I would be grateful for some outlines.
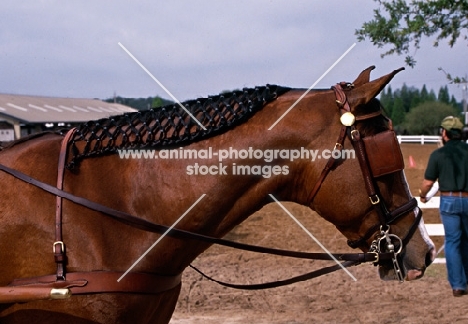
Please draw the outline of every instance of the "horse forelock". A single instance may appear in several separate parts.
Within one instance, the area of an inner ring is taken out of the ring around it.
[[[245,122],[268,103],[290,90],[290,88],[273,85],[267,85],[259,87],[250,88],[184,102],[139,112],[125,114],[95,121],[90,121],[79,126],[72,140],[72,158],[69,167],[84,158],[114,153],[121,149],[138,149],[174,146],[182,146],[223,133]]]

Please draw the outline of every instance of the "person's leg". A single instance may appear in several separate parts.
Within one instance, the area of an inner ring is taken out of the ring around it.
[[[465,277],[468,283],[468,198],[463,198],[463,212],[461,216],[462,232],[463,230],[461,241],[461,252],[463,267],[464,267]]]
[[[465,290],[467,285],[463,263],[461,255],[461,239],[462,235],[461,224],[461,218],[459,214],[461,211],[461,198],[443,197],[442,196],[440,206],[440,213],[445,232],[445,252],[448,280],[453,290]]]

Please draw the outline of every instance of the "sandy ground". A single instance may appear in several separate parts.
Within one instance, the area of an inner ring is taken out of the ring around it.
[[[374,266],[366,264],[349,269],[356,281],[342,270],[309,281],[267,290],[249,291],[226,288],[203,278],[192,269],[187,269],[184,274],[182,292],[171,324],[200,323],[206,324],[217,323],[425,323],[468,323],[468,313],[466,309],[468,297],[454,298],[446,278],[445,264],[433,264],[426,272],[425,277],[417,281],[404,283],[381,281]],[[217,279],[235,283],[256,283],[287,278],[332,264],[322,261],[308,261],[255,254],[217,246],[213,246],[192,263]],[[277,206],[270,204],[252,216],[228,235],[228,239],[265,246],[306,251],[321,252],[320,247]],[[285,204],[292,214],[300,220],[325,247],[334,252],[355,252],[346,245],[346,239],[332,226],[307,208],[294,204]],[[407,166],[406,175],[412,192],[416,197],[428,156],[438,146],[434,145],[403,144],[402,149]],[[425,223],[440,223],[437,210],[425,209],[424,214]],[[442,237],[433,237],[437,248],[443,244]],[[408,161],[411,155],[414,162],[411,168]]]

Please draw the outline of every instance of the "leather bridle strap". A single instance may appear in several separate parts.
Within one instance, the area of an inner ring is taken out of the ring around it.
[[[57,265],[56,278],[58,280],[65,280],[65,271],[66,257],[65,246],[63,242],[62,235],[62,197],[57,195],[56,198],[56,206],[55,229],[55,241],[53,245],[54,254],[54,258]],[[75,128],[69,130],[62,141],[59,157],[58,166],[57,185],[57,189],[62,190],[63,188],[63,183],[68,144],[76,130]]]
[[[328,160],[308,197],[308,202],[311,204],[321,187],[321,186],[329,172],[334,166],[337,160],[333,154]],[[344,82],[332,87],[332,89],[335,91],[336,101],[340,108],[340,114],[342,115],[347,112],[350,112],[350,107],[345,94],[342,88],[342,85],[351,86],[350,84]],[[333,150],[337,150],[341,151],[343,148],[345,139],[348,131],[348,127],[343,125]],[[376,117],[382,114],[381,110],[373,112],[367,114],[356,116],[355,119],[357,121],[365,120],[371,118]]]
[[[70,296],[54,295],[54,290],[69,290],[70,295],[79,295],[101,293],[122,293],[155,294],[170,290],[181,283],[181,274],[172,276],[158,275],[144,273],[130,272],[120,281],[117,280],[125,273],[110,271],[91,271],[89,272],[74,272],[68,273],[65,280],[56,280],[55,275],[51,275],[28,278],[15,279],[7,287],[0,287],[0,303],[7,303],[26,302],[35,300],[54,299],[62,299]]]
[[[350,132],[351,141],[357,157],[364,180],[366,190],[370,201],[378,215],[380,224],[372,227],[367,231],[365,236],[355,241],[348,241],[348,246],[355,248],[364,243],[380,228],[382,230],[387,230],[389,225],[402,216],[408,213],[415,208],[417,208],[417,203],[414,198],[392,212],[388,211],[383,200],[381,199],[376,187],[374,181],[369,165],[363,141],[359,132],[354,125],[347,126]],[[350,107],[345,93],[340,83],[332,87],[335,93],[341,112],[350,112]],[[420,209],[414,223],[403,240],[405,246],[414,233],[420,221],[422,214]],[[370,118],[377,116],[371,113],[365,117]],[[359,120],[365,119],[362,115]]]
[[[303,281],[309,280],[332,272],[358,264],[358,263],[351,261],[347,261],[340,264],[336,264],[332,266],[322,268],[305,274],[296,276],[288,279],[270,282],[266,283],[252,284],[234,284],[221,281],[215,279],[205,274],[197,268],[192,265],[189,266],[197,272],[207,279],[223,286],[236,289],[249,290],[253,290],[268,289],[280,287]]]
[[[408,231],[407,235],[401,240],[405,246],[407,244],[417,228],[422,217],[422,213],[419,207],[415,198],[413,198],[405,204],[399,207],[388,214],[389,218],[387,221],[387,225],[393,224],[396,220],[405,215],[412,210],[416,208],[418,212],[412,226]],[[377,224],[367,230],[363,236],[357,240],[348,240],[347,244],[352,248],[356,248],[365,243],[372,235],[378,231],[381,225]]]
[[[385,231],[388,227],[388,219],[389,213],[375,186],[373,177],[370,168],[363,141],[360,132],[358,131],[354,124],[347,126],[350,132],[351,141],[358,160],[363,177],[367,194],[371,203],[378,214],[380,224]],[[340,111],[347,113],[352,113],[346,95],[343,90],[342,85],[340,83],[332,87],[335,93],[337,100],[337,102],[341,104]]]
[[[314,187],[309,195],[308,200],[309,204],[313,201],[321,186],[329,172],[333,167],[336,161],[333,154],[328,160],[326,164],[314,186]],[[341,129],[340,133],[335,145],[334,150],[339,150],[341,151],[343,147],[345,138],[346,136],[346,128],[344,125]]]
[[[353,126],[351,126],[351,136],[353,147],[360,165],[360,167],[363,177],[367,194],[371,203],[378,214],[380,225],[386,228],[388,227],[386,216],[387,211],[383,201],[381,200],[376,188],[368,163],[363,141],[358,130]]]

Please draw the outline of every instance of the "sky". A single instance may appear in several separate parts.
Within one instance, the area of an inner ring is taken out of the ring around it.
[[[0,93],[62,97],[108,99],[115,95],[134,98],[156,96],[171,99],[164,88],[180,101],[217,94],[223,91],[268,84],[275,84],[292,87],[309,88],[354,44],[353,48],[321,80],[314,88],[327,88],[341,81],[353,81],[361,71],[371,65],[377,66],[370,78],[379,77],[405,65],[403,56],[380,57],[384,50],[372,45],[370,41],[358,42],[354,31],[373,18],[373,10],[378,8],[378,4],[370,0],[313,0],[274,0],[132,1],[111,0],[88,1],[38,0],[2,0],[0,39]],[[436,92],[448,83],[440,68],[454,75],[465,76],[468,72],[466,55],[468,51],[467,42],[461,39],[452,49],[443,41],[437,49],[432,46],[432,39],[424,40],[420,49],[412,53],[418,64],[398,74],[391,83],[392,89],[400,88],[404,84],[420,88],[424,85]],[[449,84],[449,93],[461,101],[463,87]],[[160,84],[148,75],[123,48],[135,57]]]

